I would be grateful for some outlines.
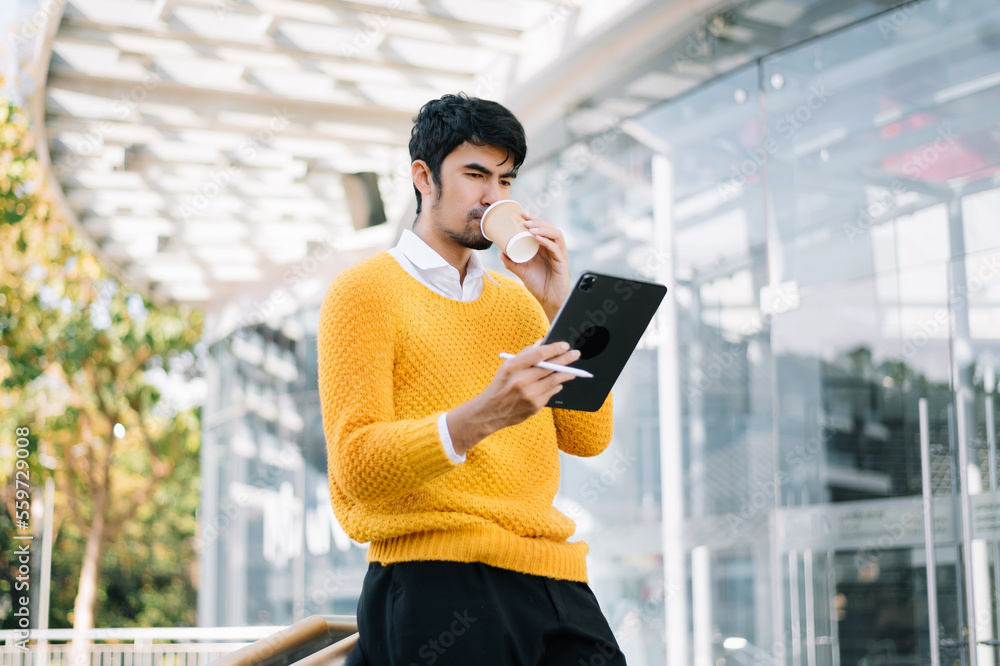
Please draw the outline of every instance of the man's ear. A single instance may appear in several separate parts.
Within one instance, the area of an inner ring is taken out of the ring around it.
[[[411,175],[414,186],[421,193],[422,197],[431,197],[432,193],[432,174],[429,166],[425,161],[417,159],[411,163]]]

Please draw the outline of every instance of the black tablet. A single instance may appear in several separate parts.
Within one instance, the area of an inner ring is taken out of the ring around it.
[[[594,412],[601,407],[654,315],[667,291],[664,285],[603,274],[586,270],[578,280],[557,314],[544,341],[545,344],[567,340],[573,348],[581,350],[581,357],[571,366],[591,372],[594,378],[575,378],[563,384],[564,388],[547,402],[548,407]]]

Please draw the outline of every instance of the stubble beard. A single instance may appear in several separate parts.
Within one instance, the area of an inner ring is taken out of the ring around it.
[[[441,230],[445,235],[463,247],[474,250],[486,250],[493,246],[492,241],[486,239],[481,230],[479,219],[482,215],[483,211],[479,209],[475,209],[467,214],[466,224],[461,231],[456,231],[442,227]],[[440,189],[438,195],[434,202],[433,208],[438,211],[440,207]]]

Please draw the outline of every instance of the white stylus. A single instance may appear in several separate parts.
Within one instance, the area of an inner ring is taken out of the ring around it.
[[[535,367],[541,368],[557,372],[567,373],[576,377],[585,378],[594,378],[592,374],[584,370],[543,361],[535,363]],[[514,358],[514,354],[503,352],[499,354],[501,359],[507,360]]]

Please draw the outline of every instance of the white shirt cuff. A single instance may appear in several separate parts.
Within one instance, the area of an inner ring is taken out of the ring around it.
[[[448,458],[454,463],[458,464],[466,461],[466,455],[460,455],[456,452],[448,429],[447,420],[447,411],[439,415],[438,424],[439,436],[442,442],[444,450]]]

